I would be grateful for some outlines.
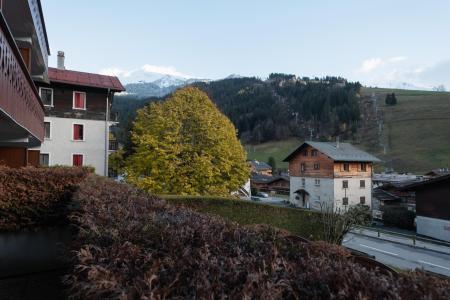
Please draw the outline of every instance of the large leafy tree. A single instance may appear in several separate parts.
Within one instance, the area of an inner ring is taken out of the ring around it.
[[[236,129],[226,116],[221,113],[205,93],[196,88],[188,87],[177,91],[164,102],[153,102],[138,111],[132,132],[132,140],[135,152],[127,160],[126,167],[127,181],[143,189],[153,193],[203,195],[226,195],[236,190],[248,179],[249,171],[246,162],[246,154],[237,137]]]

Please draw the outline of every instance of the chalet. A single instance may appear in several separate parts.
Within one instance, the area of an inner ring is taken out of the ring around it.
[[[39,146],[44,139],[44,108],[37,89],[35,83],[45,83],[48,78],[48,65],[49,47],[40,0],[1,0],[0,5],[0,163],[12,167],[19,167],[38,163],[38,155],[29,155],[27,148]]]
[[[415,193],[416,205],[416,223],[417,233],[445,241],[450,242],[450,174],[438,177],[403,187],[403,190]]]
[[[266,192],[280,194],[284,194],[289,195],[290,182],[288,176],[271,176],[263,175],[252,173],[250,180],[251,188]]]
[[[114,93],[124,91],[123,87],[119,80],[115,77],[69,70],[65,70],[64,59],[64,53],[60,51],[58,55],[58,68],[48,68],[49,83],[42,82],[38,84],[39,92],[45,108],[44,133],[44,141],[40,148],[33,150],[40,153],[40,165],[68,165],[79,166],[86,165],[93,166],[97,174],[108,176],[108,158],[110,150],[116,149],[116,142],[112,141],[110,146],[110,126],[116,124],[117,116],[110,113]]]
[[[252,174],[253,173],[255,173],[261,175],[272,176],[272,167],[268,164],[267,163],[256,160],[252,160],[250,161],[249,161]]]
[[[298,207],[309,208],[316,210],[320,210],[322,205],[326,205],[329,207],[344,209],[349,206],[358,204],[371,205],[372,177],[373,162],[378,162],[379,159],[347,143],[315,142],[305,142],[283,160],[289,162],[290,184],[290,202]]]

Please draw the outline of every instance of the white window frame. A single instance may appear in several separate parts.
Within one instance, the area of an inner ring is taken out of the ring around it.
[[[45,136],[45,131],[44,134],[44,140],[52,140],[52,121],[45,121],[44,119],[44,123],[49,123],[50,125],[50,133],[48,138],[46,137]]]
[[[51,96],[51,105],[48,105],[43,103],[45,107],[54,107],[54,92],[53,88],[45,87],[39,87],[39,95],[40,97],[42,102],[43,102],[42,97],[41,90],[44,89],[50,90],[52,91]]]
[[[87,96],[86,92],[80,91],[73,91],[73,94],[72,109],[77,110],[86,110],[87,102]],[[84,104],[84,108],[76,108],[75,105],[75,94],[78,93],[84,94],[85,98]]]
[[[47,152],[40,152],[39,155],[45,154],[43,155],[48,155],[48,162],[49,162],[48,166],[51,166],[51,154]],[[39,163],[40,161],[40,155],[39,157]]]
[[[86,140],[86,130],[85,132],[86,125],[83,123],[73,122],[71,128],[72,126],[71,132],[72,130],[71,137],[71,141],[76,142],[85,142]],[[75,140],[74,137],[74,125],[82,125],[83,127],[83,139],[81,140]]]
[[[86,155],[83,153],[71,153],[71,158],[70,156],[71,162],[71,166],[75,166],[73,164],[73,156],[76,155],[81,155],[82,157],[82,165],[80,166],[85,166],[85,161]]]

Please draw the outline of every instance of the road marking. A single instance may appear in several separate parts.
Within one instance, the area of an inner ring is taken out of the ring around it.
[[[358,244],[363,247],[364,247],[377,251],[387,254],[395,256],[398,256],[398,254],[386,251],[379,249],[369,246],[362,244]]]
[[[450,268],[442,266],[428,262],[420,260],[417,261],[420,263],[427,264],[433,266],[441,268],[448,270],[450,270]]]

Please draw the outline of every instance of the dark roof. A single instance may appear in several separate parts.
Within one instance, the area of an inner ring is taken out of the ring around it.
[[[270,165],[264,162],[259,161],[255,160],[251,160],[250,163],[257,171],[267,170],[271,170],[273,168]]]
[[[290,180],[288,176],[274,176],[262,175],[254,173],[252,173],[250,179],[252,182],[257,183],[267,183],[267,184],[280,180],[284,180],[288,181]]]
[[[363,162],[379,162],[380,160],[374,156],[366,152],[359,149],[348,143],[338,143],[340,144],[329,142],[318,142],[306,141],[295,150],[282,161],[286,161],[285,162],[290,160],[298,153],[307,145],[311,146],[335,161]]]
[[[396,201],[401,200],[400,198],[380,188],[375,188],[373,191],[373,197],[381,201]]]
[[[437,177],[427,180],[422,181],[408,185],[405,186],[400,189],[400,190],[407,191],[415,190],[423,188],[425,188],[429,185],[435,183],[443,182],[448,181],[450,185],[450,174],[446,174],[448,175],[445,175]]]
[[[109,89],[116,92],[120,92],[125,91],[125,89],[117,77],[76,71],[69,70],[65,70],[54,68],[49,68],[48,71],[49,79],[51,82],[55,82],[68,84],[82,86]]]

